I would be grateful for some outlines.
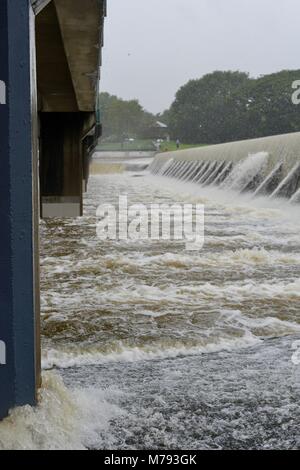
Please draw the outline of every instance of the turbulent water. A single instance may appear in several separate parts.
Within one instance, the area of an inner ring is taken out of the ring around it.
[[[138,178],[129,172],[92,176],[85,202],[85,217],[72,220],[50,220],[42,223],[42,321],[44,384],[40,408],[16,410],[8,420],[0,425],[0,448],[174,449],[300,449],[300,366],[292,362],[293,345],[300,337],[300,231],[299,208],[274,200],[261,199],[228,191],[206,188],[143,174]],[[200,252],[186,252],[184,243],[176,241],[103,242],[96,237],[96,208],[105,202],[116,204],[120,194],[127,194],[129,203],[169,203],[189,202],[205,204],[205,246]]]

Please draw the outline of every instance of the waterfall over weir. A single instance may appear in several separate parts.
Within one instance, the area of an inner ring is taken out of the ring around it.
[[[211,185],[240,192],[252,192],[256,195],[268,195],[272,197],[288,198],[292,203],[300,203],[300,133],[295,133],[204,147],[173,152],[162,153],[157,155],[150,167],[150,171],[152,174],[180,180],[205,186]]]

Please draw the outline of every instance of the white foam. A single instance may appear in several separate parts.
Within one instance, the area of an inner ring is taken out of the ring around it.
[[[282,198],[272,198],[265,196],[261,196],[253,197],[253,193],[244,193],[237,196],[237,192],[227,187],[223,188],[212,186],[208,186],[202,187],[194,183],[175,180],[171,178],[156,177],[149,175],[148,178],[151,182],[154,188],[159,188],[164,187],[164,191],[171,191],[173,200],[177,199],[181,201],[196,203],[200,203],[210,207],[213,205],[232,217],[239,215],[240,219],[256,218],[276,219],[282,223],[288,222],[295,227],[300,227],[300,206],[293,204]]]
[[[269,156],[268,152],[260,152],[256,154],[250,155],[244,160],[240,162],[235,166],[233,170],[226,179],[222,185],[222,186],[227,187],[235,191],[241,190],[245,188],[249,182],[250,182],[263,170],[267,163]]]
[[[275,250],[267,250],[263,248],[253,248],[249,249],[227,250],[226,252],[216,253],[214,251],[194,253],[192,255],[188,252],[174,253],[170,252],[159,255],[146,256],[138,252],[133,255],[108,255],[103,258],[106,267],[112,269],[116,269],[117,267],[134,270],[134,268],[157,266],[164,266],[167,268],[195,268],[198,266],[216,267],[221,269],[227,266],[262,265],[300,265],[300,254],[296,253],[286,253]],[[219,243],[222,241],[222,237],[209,237],[209,241]],[[248,237],[237,236],[233,236],[234,242],[238,240],[244,241]],[[228,248],[229,241],[227,237],[224,241]],[[89,263],[95,263],[92,259]],[[83,265],[89,262],[85,261]]]
[[[0,423],[0,450],[84,450],[88,447],[98,447],[100,432],[106,432],[111,418],[122,413],[119,408],[107,402],[106,393],[94,388],[80,389],[72,391],[66,388],[57,374],[47,372],[43,374],[43,386],[40,393],[40,400],[36,409],[29,406],[14,409],[8,418]]]
[[[237,328],[241,327],[247,331],[251,331],[253,335],[254,331],[256,336],[258,331],[261,336],[270,336],[274,335],[277,337],[298,334],[300,333],[300,324],[295,322],[269,316],[265,317],[258,317],[256,318],[244,315],[238,310],[224,310],[220,313],[220,317],[216,324],[222,327],[229,325],[233,325]]]
[[[238,349],[250,347],[259,344],[261,340],[252,335],[250,332],[246,332],[242,337],[227,338],[223,338],[216,342],[189,347],[178,343],[179,346],[159,348],[154,345],[141,348],[136,347],[130,348],[124,347],[120,342],[118,350],[106,354],[95,350],[90,352],[68,351],[58,350],[52,349],[45,352],[43,358],[43,369],[51,369],[55,367],[64,368],[71,368],[75,366],[81,366],[110,363],[111,362],[129,362],[146,361],[156,359],[160,359],[175,358],[181,356],[187,356],[214,353],[222,351],[230,351]]]

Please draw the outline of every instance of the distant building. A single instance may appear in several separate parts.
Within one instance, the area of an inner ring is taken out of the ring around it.
[[[157,139],[161,139],[165,140],[169,142],[170,141],[170,137],[168,125],[159,121],[156,121],[156,123],[153,129],[153,133],[155,138]]]

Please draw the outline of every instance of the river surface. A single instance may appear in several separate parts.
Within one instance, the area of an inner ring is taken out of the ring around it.
[[[85,201],[85,215],[82,219],[42,221],[42,322],[44,385],[40,407],[35,411],[29,408],[14,411],[10,419],[0,426],[0,445],[11,448],[162,449],[300,449],[300,366],[292,362],[293,346],[300,336],[300,209],[285,202],[257,199],[215,189],[202,189],[194,185],[143,174],[128,173],[92,175]],[[108,203],[117,204],[120,195],[128,194],[128,203],[203,203],[205,207],[205,245],[201,251],[187,252],[184,243],[177,241],[102,241],[96,237],[96,211],[99,204]]]

